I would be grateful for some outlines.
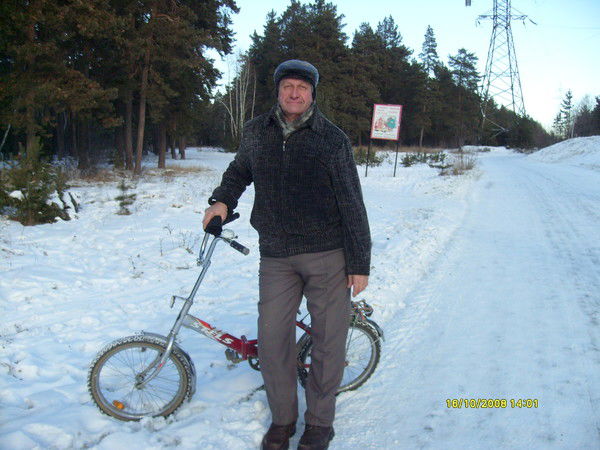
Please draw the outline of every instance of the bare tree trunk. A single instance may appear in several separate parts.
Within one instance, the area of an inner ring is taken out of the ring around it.
[[[166,137],[167,141],[168,150],[170,150],[171,157],[174,161],[176,158],[175,134],[177,126],[176,120],[171,116],[165,124],[167,133]]]
[[[186,137],[184,136],[180,136],[179,139],[179,151],[180,159],[185,159],[186,141]]]
[[[235,148],[240,141],[248,109],[248,90],[250,86],[252,71],[251,67],[247,63],[240,68],[239,65],[236,70],[237,74],[233,82],[228,88],[227,99],[227,103],[221,101],[228,114],[231,142]],[[253,118],[256,92],[256,76],[254,80],[252,99],[252,103],[250,107],[251,113],[251,118]]]
[[[11,128],[11,124],[8,124],[8,126],[5,132],[1,143],[0,144],[0,155],[2,152],[2,150],[5,144],[6,140]]]
[[[462,98],[462,92],[459,86],[458,100],[459,122],[459,132],[457,138],[459,150],[462,150],[462,148],[464,141],[464,129],[463,131],[464,125],[463,105]]]
[[[79,136],[78,169],[82,170],[86,170],[90,168],[89,151],[89,124],[87,120],[79,124]]]
[[[78,133],[77,118],[75,113],[71,113],[71,146],[72,144],[71,154],[74,158],[78,160],[79,156],[78,139]]]
[[[26,140],[25,147],[26,155],[32,155],[32,148],[35,144],[36,135],[35,132],[35,112],[34,107],[35,101],[33,88],[31,89],[25,94],[26,116],[26,125],[25,123]],[[36,35],[35,31],[36,23],[34,14],[30,14],[31,19],[26,28],[26,33],[28,41],[33,45],[36,39]],[[24,56],[28,72],[34,70],[34,55],[28,54]],[[33,11],[37,11],[39,7],[38,2],[31,1],[29,7]]]
[[[124,120],[125,124],[124,136],[125,148],[125,168],[128,170],[133,170],[133,150],[132,127],[132,118],[133,104],[132,93],[130,89],[128,89],[125,94],[125,116]]]
[[[65,148],[65,134],[66,120],[65,113],[58,113],[56,128],[57,159],[63,159],[66,153]]]
[[[33,92],[26,93],[26,146],[25,144],[26,155],[32,155],[32,148],[35,143],[36,136],[35,131],[35,115],[33,105]]]
[[[138,116],[138,130],[136,146],[136,154],[134,172],[137,175],[141,174],[142,168],[142,155],[145,125],[146,101],[150,54],[150,43],[148,40],[144,58],[144,64],[142,70],[142,77],[140,91],[139,118]]]
[[[174,160],[178,159],[177,158],[175,137],[171,135],[170,137],[169,135],[169,145],[171,154],[171,158]]]
[[[115,145],[117,150],[114,159],[114,166],[121,169],[124,167],[125,157],[125,134],[124,127],[122,126],[115,129]]]
[[[166,124],[162,121],[158,126],[158,168],[166,168],[166,160],[165,162],[167,139],[166,128]]]

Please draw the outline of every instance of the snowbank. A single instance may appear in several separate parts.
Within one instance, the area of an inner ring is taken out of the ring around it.
[[[600,136],[591,136],[589,137],[583,137],[566,140],[540,150],[530,155],[529,158],[535,161],[550,163],[560,163],[581,166],[596,170],[600,170]]]

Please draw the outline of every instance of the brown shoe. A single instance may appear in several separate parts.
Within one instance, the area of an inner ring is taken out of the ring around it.
[[[327,450],[329,443],[333,438],[335,433],[333,427],[325,427],[306,424],[305,430],[301,438],[298,446],[298,450]]]
[[[287,450],[289,447],[289,438],[295,434],[296,428],[296,423],[294,422],[288,425],[277,425],[272,423],[269,429],[263,438],[261,445],[261,450]]]

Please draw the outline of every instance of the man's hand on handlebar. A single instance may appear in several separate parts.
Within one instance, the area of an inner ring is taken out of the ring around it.
[[[225,222],[228,213],[228,209],[225,203],[220,202],[216,202],[204,211],[205,213],[202,224],[204,230],[210,221],[214,216],[220,216],[223,222]]]
[[[205,215],[203,221],[203,227],[206,233],[213,235],[216,238],[221,237],[222,230],[222,226],[239,218],[239,213],[231,212],[228,213],[228,209],[225,203],[217,202],[205,210]],[[230,238],[223,239],[228,242],[231,247],[245,255],[249,255],[249,249]],[[204,243],[201,251],[202,255],[204,251]]]

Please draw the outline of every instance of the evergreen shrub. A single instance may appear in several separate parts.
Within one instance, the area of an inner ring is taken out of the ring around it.
[[[10,219],[18,221],[24,225],[32,225],[55,222],[57,218],[69,220],[68,207],[63,199],[68,187],[66,177],[63,171],[49,163],[41,161],[40,156],[41,145],[39,139],[26,154],[22,148],[16,161],[9,163],[4,167],[0,169],[0,212]],[[54,200],[58,199],[63,206],[59,206]]]
[[[125,180],[123,179],[118,186],[119,191],[120,190],[121,194],[114,198],[119,202],[119,209],[117,214],[122,215],[130,215],[131,213],[129,207],[135,202],[136,198],[136,193],[130,194],[127,192],[133,187],[126,184]]]
[[[401,162],[404,167],[409,167],[415,164],[420,163],[426,163],[432,166],[435,164],[443,164],[446,157],[446,153],[442,152],[432,153],[427,153],[424,152],[420,153],[406,153]]]
[[[353,149],[354,155],[354,159],[357,165],[361,166],[366,164],[367,160],[367,148],[363,147],[356,147]],[[378,153],[372,149],[369,155],[369,166],[379,166],[386,159],[386,155]]]

